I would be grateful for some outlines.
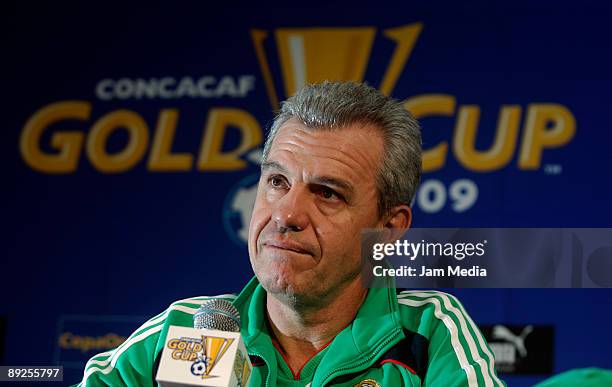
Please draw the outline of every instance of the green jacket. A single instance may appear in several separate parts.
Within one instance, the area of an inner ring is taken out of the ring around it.
[[[457,299],[451,295],[435,291],[407,291],[397,294],[394,287],[370,289],[353,322],[336,336],[331,343],[312,358],[297,375],[293,374],[271,340],[265,320],[265,291],[254,277],[238,295],[224,295],[215,297],[230,300],[239,310],[242,322],[241,333],[254,366],[250,386],[391,386],[504,386],[494,371],[494,358],[483,336]],[[79,386],[153,386],[158,357],[163,347],[169,325],[192,326],[192,316],[202,302],[213,297],[197,297],[175,302],[165,311],[149,320],[139,328],[118,348],[93,357],[86,365],[83,379]]]

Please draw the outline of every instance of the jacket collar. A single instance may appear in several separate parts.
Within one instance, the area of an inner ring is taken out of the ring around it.
[[[329,382],[334,377],[342,374],[356,372],[369,367],[376,361],[377,354],[381,354],[404,337],[394,283],[388,281],[370,289],[353,322],[338,334],[331,343],[318,368],[313,381],[314,386]],[[265,303],[266,292],[254,276],[240,293],[234,302],[241,316],[241,333],[250,354],[261,356],[268,365],[275,361],[274,349],[267,329]],[[274,381],[276,378],[276,367],[270,367],[270,373],[274,373]]]

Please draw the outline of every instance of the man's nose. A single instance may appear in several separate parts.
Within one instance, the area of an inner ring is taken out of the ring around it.
[[[289,190],[277,203],[272,214],[272,218],[279,232],[296,231],[301,231],[307,228],[309,223],[308,208],[308,192],[302,188],[294,185]]]

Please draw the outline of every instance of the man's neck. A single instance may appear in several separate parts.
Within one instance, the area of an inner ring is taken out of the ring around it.
[[[267,311],[269,324],[282,354],[293,372],[301,370],[305,363],[329,343],[335,336],[352,322],[367,294],[360,280],[356,279],[347,285],[330,299],[319,305],[297,308],[293,305],[289,305],[280,301],[271,294],[267,293]]]

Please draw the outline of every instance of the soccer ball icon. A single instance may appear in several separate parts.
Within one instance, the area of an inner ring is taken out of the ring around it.
[[[192,374],[196,376],[200,376],[204,374],[206,369],[207,362],[204,360],[197,360],[192,364],[191,369]]]

